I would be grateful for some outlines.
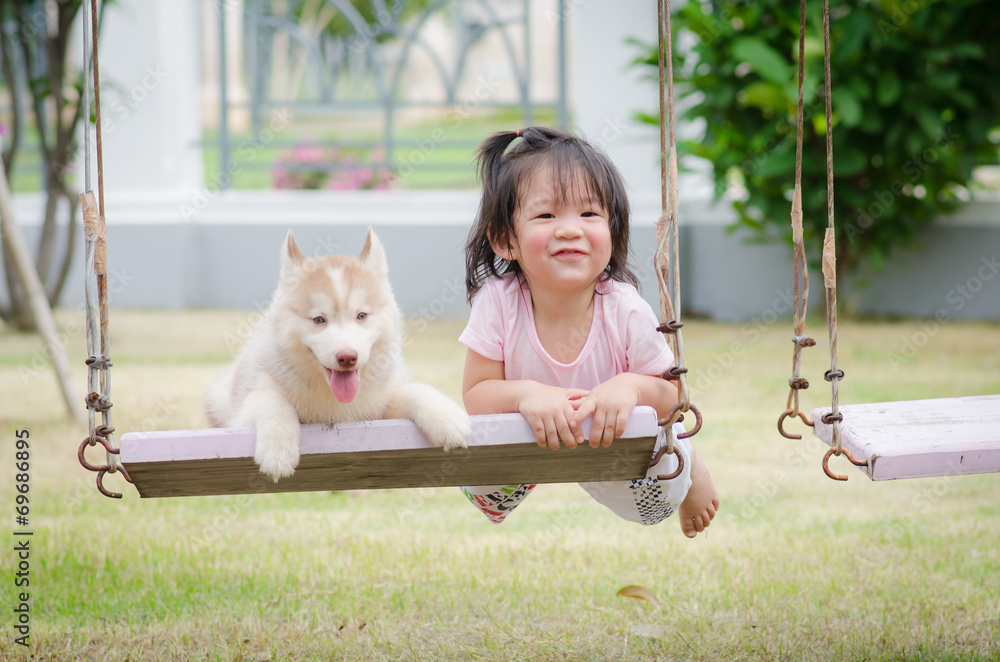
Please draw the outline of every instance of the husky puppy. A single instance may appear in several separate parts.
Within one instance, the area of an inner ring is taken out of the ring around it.
[[[256,427],[255,461],[261,472],[276,481],[293,474],[299,460],[300,424],[341,422],[389,418],[410,418],[434,445],[448,450],[464,446],[471,431],[469,417],[458,404],[430,386],[410,381],[402,360],[402,316],[389,284],[387,260],[381,243],[370,227],[360,256],[324,256],[305,259],[289,231],[282,248],[279,283],[265,315],[237,356],[235,363],[209,385],[203,402],[212,427]]]

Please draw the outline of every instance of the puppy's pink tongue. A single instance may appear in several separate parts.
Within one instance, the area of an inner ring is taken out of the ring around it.
[[[346,371],[332,370],[330,376],[330,386],[336,398],[343,403],[348,403],[353,400],[358,390],[360,381],[358,370],[352,370]]]

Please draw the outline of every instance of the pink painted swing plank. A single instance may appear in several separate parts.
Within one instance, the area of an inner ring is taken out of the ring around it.
[[[1000,395],[990,395],[870,404],[847,405],[839,407],[844,419],[840,425],[843,448],[851,453],[857,461],[867,460],[868,464],[864,469],[873,481],[911,478],[1000,472]],[[831,411],[829,407],[813,410],[814,433],[826,443],[832,445],[832,426],[822,422],[822,415]]]
[[[434,487],[493,484],[578,482],[624,480],[644,477],[654,448],[658,427],[655,409],[637,406],[631,417],[624,436],[606,448],[591,449],[588,445],[554,451],[539,447],[525,419],[519,414],[472,416],[473,429],[468,448],[449,452],[434,448],[410,420],[378,420],[327,426],[303,425],[300,446],[301,460],[294,475],[276,483],[261,474],[253,461],[255,434],[252,428],[127,433],[122,436],[120,457],[141,497],[202,496],[328,490]],[[589,436],[589,420],[582,427]]]

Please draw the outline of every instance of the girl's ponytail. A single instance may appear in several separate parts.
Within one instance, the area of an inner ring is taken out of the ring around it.
[[[482,186],[482,192],[478,213],[466,245],[466,292],[470,303],[486,277],[499,275],[496,263],[498,258],[493,249],[493,242],[510,242],[509,230],[503,220],[513,215],[511,196],[500,192],[505,172],[509,166],[504,155],[511,143],[522,134],[519,130],[495,133],[485,140],[476,152],[477,174]]]
[[[477,151],[477,174],[483,188],[485,196],[487,191],[494,192],[504,167],[504,153],[510,145],[521,133],[520,131],[497,132],[482,143]]]

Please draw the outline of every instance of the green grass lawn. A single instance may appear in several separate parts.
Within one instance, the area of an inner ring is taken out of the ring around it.
[[[141,501],[129,486],[110,480],[127,494],[120,502],[101,497],[75,457],[86,428],[68,421],[39,340],[0,329],[0,503],[8,509],[8,534],[0,556],[1,659],[134,661],[139,660],[263,661],[268,660],[998,660],[1000,648],[1000,475],[985,475],[874,483],[839,459],[832,464],[851,478],[844,484],[827,479],[819,466],[825,448],[808,434],[801,442],[778,437],[774,423],[784,407],[791,359],[790,323],[778,322],[755,335],[749,327],[692,320],[684,327],[690,375],[706,425],[694,439],[719,488],[723,508],[708,532],[688,541],[673,520],[648,529],[618,519],[574,485],[541,486],[501,527],[491,524],[453,488]],[[199,401],[203,384],[231,358],[227,343],[251,314],[240,310],[112,313],[114,423],[119,431],[204,427]],[[951,322],[915,355],[901,364],[889,359],[922,330],[918,322],[845,321],[841,326],[842,403],[1000,393],[1000,325]],[[31,648],[14,645],[15,571],[14,432],[24,429],[31,434]],[[442,320],[409,340],[405,350],[414,374],[458,398],[464,350],[455,341],[463,322]],[[815,385],[802,396],[808,408],[827,403],[825,328],[811,328],[821,347],[806,351],[804,373]],[[80,313],[63,311],[61,315],[81,400],[85,386]],[[617,590],[632,584],[648,589],[657,602],[618,597]]]

